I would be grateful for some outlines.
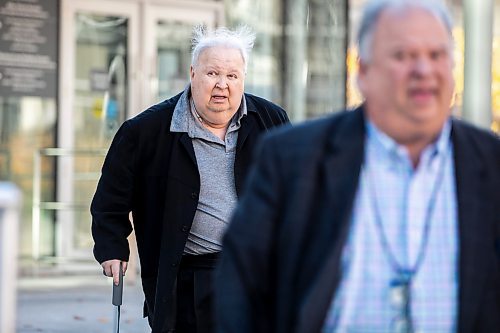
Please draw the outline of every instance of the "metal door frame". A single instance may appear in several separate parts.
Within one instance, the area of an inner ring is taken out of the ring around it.
[[[128,83],[130,92],[136,92],[138,83],[137,79],[139,40],[139,30],[140,8],[139,3],[121,0],[61,0],[60,54],[58,131],[57,148],[72,152],[75,148],[74,135],[74,114],[73,110],[75,82],[75,13],[84,12],[105,15],[127,16],[128,31],[127,52],[129,59]],[[73,238],[75,230],[74,217],[74,209],[62,209],[56,210],[55,253],[57,257],[76,257],[84,258],[89,257],[89,251],[75,250]],[[56,202],[61,203],[60,207],[74,207],[74,199],[73,190],[75,178],[74,171],[74,154],[57,156],[56,195]],[[130,115],[130,110],[136,108],[140,97],[135,93],[128,93],[127,103],[129,109],[125,111],[128,118]]]

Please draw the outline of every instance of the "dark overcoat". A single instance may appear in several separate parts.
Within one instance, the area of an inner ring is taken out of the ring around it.
[[[172,318],[167,318],[167,314],[173,314],[174,303],[172,298],[178,267],[197,207],[200,188],[200,179],[192,143],[187,133],[170,132],[170,128],[173,112],[181,94],[150,108],[133,118],[124,122],[113,139],[102,168],[102,173],[91,205],[92,221],[92,232],[95,243],[94,256],[100,263],[112,259],[129,260],[129,246],[127,237],[134,228],[136,237],[141,267],[141,276],[145,298],[144,315],[148,316],[154,332],[160,332],[166,327],[172,326]],[[240,193],[257,141],[261,133],[272,127],[288,123],[288,118],[284,110],[270,101],[245,93],[248,114],[242,118],[238,136],[234,168],[236,192]],[[132,211],[133,225],[128,216]]]
[[[222,256],[216,279],[216,309],[219,327],[218,332],[230,333],[290,333],[294,332],[309,333],[320,332],[341,277],[340,260],[350,227],[351,216],[364,154],[365,124],[363,109],[354,110],[288,129],[278,130],[264,140],[245,189],[224,240]],[[466,124],[458,120],[452,120],[452,135],[458,211],[459,244],[457,332],[477,333],[500,332],[500,140],[492,134]]]

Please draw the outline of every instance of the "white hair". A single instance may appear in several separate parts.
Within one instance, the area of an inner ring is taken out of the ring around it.
[[[236,49],[240,51],[243,59],[246,73],[249,56],[254,44],[255,38],[255,34],[250,27],[243,25],[234,30],[231,30],[225,27],[220,27],[214,30],[209,30],[203,25],[198,25],[193,28],[192,47],[192,55],[191,66],[196,66],[200,55],[205,49],[217,46],[222,46]]]
[[[434,0],[373,0],[368,2],[364,8],[363,13],[358,32],[358,38],[357,38],[360,60],[365,63],[370,61],[373,35],[379,16],[384,10],[389,9],[403,10],[411,8],[415,8],[422,9],[432,14],[444,24],[452,41],[452,31],[453,25],[451,17],[446,7],[440,1]]]

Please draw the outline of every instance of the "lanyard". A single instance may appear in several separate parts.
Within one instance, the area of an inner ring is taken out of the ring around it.
[[[424,259],[429,238],[432,215],[434,211],[439,191],[443,182],[445,167],[449,153],[449,145],[439,160],[439,168],[436,174],[431,193],[424,217],[423,233],[416,259],[413,265],[409,264],[406,266],[399,262],[391,248],[384,230],[382,215],[378,203],[371,168],[363,168],[363,174],[366,170],[366,176],[370,199],[371,204],[373,209],[376,228],[381,244],[382,249],[389,262],[392,270],[396,272],[397,276],[390,283],[390,291],[391,303],[397,306],[401,314],[394,319],[392,326],[396,332],[413,332],[413,328],[411,312],[411,283],[414,276],[420,268]],[[407,193],[408,189],[406,187],[405,200],[407,200]]]
[[[394,253],[391,248],[384,230],[382,215],[379,208],[376,195],[372,172],[370,172],[370,168],[367,169],[363,168],[367,175],[367,185],[368,185],[371,204],[374,212],[375,223],[378,235],[381,242],[383,252],[387,257],[391,267],[395,272],[412,276],[417,272],[421,265],[425,256],[429,235],[432,216],[435,206],[438,192],[443,182],[445,167],[448,155],[449,155],[447,150],[440,159],[439,169],[436,175],[431,193],[424,217],[423,235],[415,262],[411,267],[406,267],[398,261]]]

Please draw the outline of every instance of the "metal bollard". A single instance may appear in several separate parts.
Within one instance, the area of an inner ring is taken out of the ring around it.
[[[5,333],[14,333],[16,329],[17,288],[18,264],[17,265],[20,210],[21,206],[21,193],[19,189],[11,183],[5,182],[0,182],[0,332]]]

